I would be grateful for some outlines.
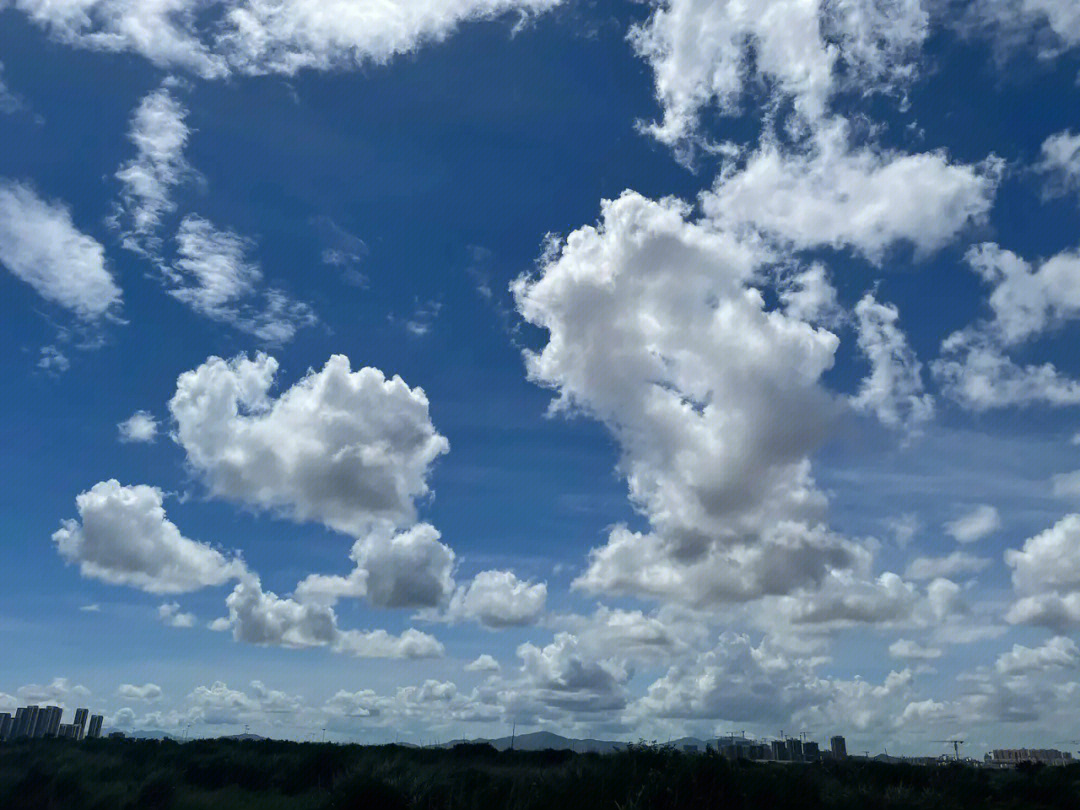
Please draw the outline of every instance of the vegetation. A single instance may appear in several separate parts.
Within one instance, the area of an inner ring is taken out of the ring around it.
[[[852,760],[805,765],[729,762],[713,753],[687,753],[636,746],[616,754],[577,754],[566,751],[500,752],[487,745],[461,745],[448,749],[220,740],[186,742],[123,740],[38,740],[0,745],[0,808],[7,810],[136,810],[330,810],[358,808],[369,810],[574,810],[578,808],[624,810],[823,808],[839,810],[990,808],[1033,810],[1080,807],[1080,766],[994,771],[963,766],[921,767]]]

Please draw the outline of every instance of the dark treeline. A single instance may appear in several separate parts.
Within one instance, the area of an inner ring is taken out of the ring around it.
[[[185,743],[127,740],[35,740],[0,746],[0,808],[7,810],[243,810],[329,810],[336,808],[412,810],[628,810],[822,808],[834,810],[993,808],[1024,810],[1080,807],[1080,766],[991,770],[960,766],[922,767],[851,760],[802,765],[730,762],[712,753],[697,754],[637,747],[615,754],[577,754],[565,751],[499,752],[487,745],[462,745],[452,749],[212,740]]]

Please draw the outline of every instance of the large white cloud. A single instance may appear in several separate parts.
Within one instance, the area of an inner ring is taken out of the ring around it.
[[[807,119],[819,118],[827,112],[829,100],[837,88],[848,82],[864,90],[883,89],[908,79],[914,71],[909,57],[928,34],[928,16],[918,0],[839,0],[764,0],[755,4],[735,0],[655,0],[656,9],[647,23],[632,30],[631,39],[638,53],[648,61],[655,75],[656,95],[664,111],[663,121],[648,128],[661,142],[676,145],[695,134],[700,111],[714,102],[725,114],[735,112],[748,87],[763,79],[794,100],[798,112]]]
[[[153,593],[179,593],[222,584],[242,574],[245,568],[239,559],[230,559],[207,544],[188,539],[166,517],[160,489],[143,485],[123,486],[115,479],[101,482],[76,497],[80,520],[66,520],[52,538],[65,561],[78,564],[83,575],[114,584],[131,586]]]
[[[448,36],[463,22],[499,17],[512,12],[542,12],[557,6],[561,0],[387,0],[375,3],[344,0],[210,0],[204,3],[197,0],[75,0],[59,3],[43,0],[13,0],[12,4],[63,41],[92,49],[137,52],[159,66],[186,68],[207,77],[220,77],[235,70],[251,73],[277,72],[291,74],[303,68],[329,69],[371,62],[382,62]]]
[[[1066,669],[1074,669],[1080,666],[1080,650],[1072,639],[1058,636],[1048,640],[1043,646],[1031,648],[1018,644],[1014,645],[1010,651],[1001,655],[994,664],[997,672],[1007,675],[1014,675],[1031,671],[1043,671],[1057,668]]]
[[[1009,609],[1005,619],[1013,623],[1027,623],[1059,628],[1080,626],[1080,515],[1070,514],[1065,516],[1053,526],[1026,540],[1021,550],[1011,549],[1005,552],[1005,561],[1012,569],[1012,580],[1018,599]]]
[[[226,600],[228,616],[215,621],[211,628],[217,630],[230,630],[237,641],[266,646],[279,646],[297,649],[316,647],[327,647],[336,652],[367,658],[421,658],[442,656],[444,648],[434,637],[411,628],[397,637],[384,630],[340,630],[335,612],[329,605],[283,598],[272,592],[263,590],[260,578],[251,573],[242,577]]]
[[[449,447],[431,423],[425,393],[371,367],[352,372],[348,358],[335,354],[320,371],[312,371],[275,399],[269,395],[279,365],[275,359],[261,353],[252,360],[242,356],[229,361],[214,357],[178,378],[176,393],[168,405],[176,423],[176,439],[186,452],[189,465],[204,478],[214,496],[278,512],[300,521],[316,521],[340,531],[362,537],[379,520],[407,526],[415,519],[414,500],[428,493],[426,478],[432,462]]]
[[[959,542],[964,544],[976,542],[996,532],[1002,524],[999,512],[994,506],[987,504],[981,504],[952,521],[947,522],[943,527],[947,533]]]
[[[107,266],[103,246],[75,226],[68,208],[62,203],[43,199],[29,185],[0,178],[0,263],[47,300],[71,311],[84,320],[98,319],[117,309],[121,302],[121,293]]]
[[[768,137],[740,169],[723,172],[713,190],[702,195],[702,207],[710,219],[729,230],[766,234],[786,246],[801,249],[828,246],[836,248],[849,247],[877,262],[892,244],[906,241],[925,254],[949,244],[963,228],[983,220],[992,206],[1001,164],[993,159],[978,167],[952,163],[943,151],[908,155],[850,143],[849,123],[839,118],[822,122],[803,148],[782,148]]]
[[[644,534],[617,526],[605,547],[594,551],[578,585],[594,590],[637,593],[698,602],[727,598],[748,598],[820,578],[829,565],[843,564],[848,552],[829,532],[808,529],[823,517],[824,499],[811,478],[808,456],[822,442],[837,405],[818,383],[832,363],[838,339],[832,334],[765,307],[761,293],[752,287],[760,256],[752,245],[706,226],[686,221],[687,208],[674,200],[655,202],[629,192],[603,204],[601,224],[576,230],[548,257],[538,277],[518,279],[513,288],[519,310],[525,319],[549,332],[542,351],[525,354],[530,379],[558,390],[553,409],[581,410],[603,421],[616,436],[621,448],[620,472],[626,477],[633,503],[649,520],[654,531]]]
[[[510,571],[486,570],[478,573],[468,585],[458,588],[451,600],[446,613],[452,619],[473,619],[488,627],[506,627],[535,623],[543,613],[546,604],[547,584],[523,581]]]

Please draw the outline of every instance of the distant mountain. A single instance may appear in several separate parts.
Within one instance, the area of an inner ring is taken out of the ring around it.
[[[222,736],[218,739],[245,741],[261,741],[269,738],[255,734],[243,733],[242,734]]]
[[[159,729],[146,729],[134,731],[123,731],[128,738],[135,739],[164,739],[177,740],[177,736]],[[102,736],[105,736],[120,729],[105,729]]]
[[[610,753],[625,749],[630,744],[623,741],[569,738],[547,731],[540,731],[530,733],[493,739],[453,740],[438,747],[450,747],[462,743],[487,743],[499,750],[509,750],[512,744],[514,749],[530,751],[541,750],[569,750],[582,753],[587,752]],[[706,742],[696,738],[687,737],[663,743],[681,749],[687,746],[696,746],[698,751],[705,751]]]

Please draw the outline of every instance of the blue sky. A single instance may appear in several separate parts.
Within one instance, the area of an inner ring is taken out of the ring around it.
[[[0,330],[4,343],[0,639],[6,651],[0,707],[35,700],[94,706],[116,727],[227,733],[243,727],[296,738],[327,726],[339,740],[501,735],[509,725],[630,739],[795,728],[913,752],[954,734],[979,746],[1053,744],[1077,704],[1080,550],[1078,450],[1080,270],[1078,250],[1080,20],[1069,2],[769,1],[753,16],[734,3],[670,0],[642,3],[574,0],[334,1],[330,25],[313,4],[224,1],[166,16],[135,0],[88,0],[65,8],[24,0],[0,5]]]

